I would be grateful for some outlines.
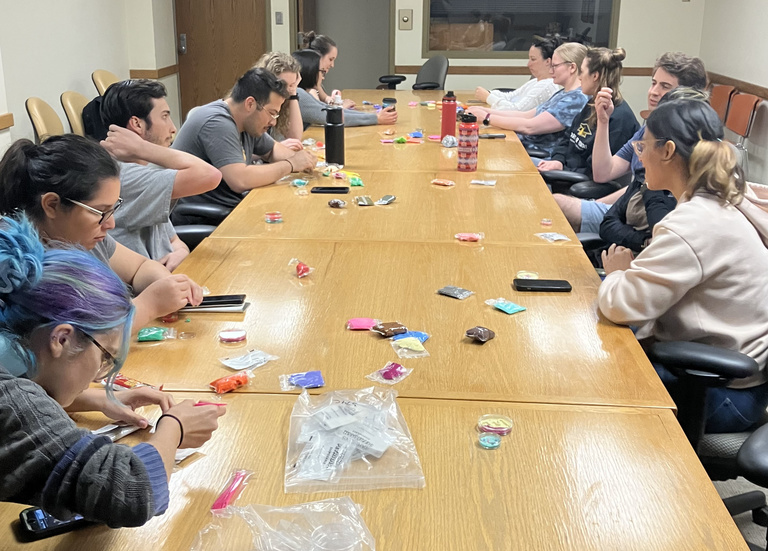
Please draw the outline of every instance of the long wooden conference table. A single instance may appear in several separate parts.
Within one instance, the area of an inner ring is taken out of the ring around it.
[[[629,329],[613,325],[598,314],[595,301],[600,280],[516,137],[481,142],[479,172],[465,175],[455,170],[455,151],[425,140],[423,144],[382,144],[384,127],[347,128],[347,170],[359,173],[365,185],[346,196],[301,195],[287,182],[253,191],[179,269],[216,294],[245,293],[251,307],[239,314],[190,313],[171,325],[191,339],[134,344],[123,373],[173,392],[177,398],[212,399],[207,383],[232,372],[218,361],[256,348],[280,357],[255,371],[249,385],[221,398],[230,406],[213,438],[196,454],[178,465],[170,481],[170,510],[138,529],[91,528],[22,546],[8,532],[4,548],[55,549],[190,549],[198,532],[212,520],[208,509],[236,467],[256,472],[237,503],[281,506],[346,495],[359,504],[379,550],[560,549],[743,549],[747,548],[676,421],[674,405]],[[284,494],[283,482],[289,418],[296,394],[280,392],[278,375],[321,369],[326,386],[311,393],[371,386],[365,375],[398,359],[387,340],[368,332],[347,331],[344,323],[354,316],[396,321],[429,334],[427,358],[398,360],[415,371],[394,388],[423,465],[426,488],[342,493]],[[437,92],[397,91],[399,116],[395,137],[420,128],[428,135],[438,133],[440,110],[408,103],[440,99]],[[484,413],[504,413],[514,421],[513,431],[496,451],[478,447],[475,422]],[[538,272],[541,278],[570,280],[572,293],[519,293],[510,284],[520,270]],[[330,197],[397,195],[397,200],[388,206],[329,208]],[[477,324],[495,330],[497,337],[483,345],[471,343],[463,333]],[[219,343],[217,334],[227,328],[246,329],[248,341],[236,346]],[[527,308],[509,316],[483,302],[501,296]],[[443,285],[461,286],[475,293],[464,301],[436,294]],[[361,107],[364,100],[376,103],[392,91],[347,92]],[[295,257],[316,269],[309,277],[297,279],[288,264]],[[74,420],[91,429],[107,422],[100,414],[77,415]],[[457,242],[456,232],[484,232],[485,239],[476,243]],[[558,231],[572,240],[550,244],[534,234]],[[281,210],[283,224],[265,224],[265,211]],[[233,532],[225,549],[252,548]],[[308,186],[342,184],[316,173]],[[453,179],[457,185],[445,189],[429,183],[436,177]],[[23,506],[3,503],[2,508],[9,522]],[[472,179],[497,180],[493,188],[470,183]],[[126,439],[131,445],[147,437],[139,433]],[[313,128],[306,134],[322,140],[322,131]]]

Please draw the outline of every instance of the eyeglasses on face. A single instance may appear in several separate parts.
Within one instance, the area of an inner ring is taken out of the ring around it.
[[[118,200],[113,207],[104,211],[101,211],[95,208],[80,202],[67,198],[64,199],[71,203],[89,211],[100,216],[99,224],[102,224],[112,216],[119,207],[123,204],[123,199],[118,197]]]
[[[645,140],[638,140],[631,142],[632,146],[635,152],[638,157],[642,155],[646,149],[647,143]],[[657,143],[669,141],[665,138],[657,138],[653,142]]]
[[[109,375],[116,363],[116,358],[108,351],[91,335],[84,331],[80,330],[83,335],[101,351],[102,355],[102,360],[98,372],[94,378],[94,382],[100,382]]]
[[[562,62],[560,63],[555,64],[553,63],[550,67],[553,72],[557,67],[558,67],[562,65],[571,64],[574,62]]]
[[[280,116],[279,112],[276,113],[266,109],[264,106],[259,105],[257,109],[266,111],[273,120],[277,120]]]

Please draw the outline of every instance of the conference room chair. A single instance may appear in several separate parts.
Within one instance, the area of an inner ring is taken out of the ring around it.
[[[741,476],[759,486],[768,488],[768,424],[763,424],[750,431],[735,433],[705,433],[706,396],[709,388],[726,386],[732,382],[754,375],[760,370],[756,361],[741,353],[695,342],[656,342],[647,349],[650,361],[662,365],[680,378],[680,384],[672,396],[678,408],[678,420],[711,479],[716,480],[728,480]],[[762,526],[768,526],[768,510],[764,492],[752,491],[723,499],[730,514],[735,515],[751,511],[754,522]],[[750,545],[751,550],[764,548]]]
[[[84,108],[89,101],[86,97],[79,93],[74,91],[66,91],[60,95],[60,101],[67,117],[72,133],[82,136],[85,136],[82,113]]]
[[[25,105],[34,130],[36,143],[41,143],[52,136],[61,135],[66,134],[63,125],[59,117],[50,105],[39,97],[31,97],[26,100]]]
[[[215,229],[231,212],[232,209],[213,203],[181,203],[174,207],[170,218],[176,230],[183,227],[190,226],[207,226]],[[189,223],[190,219],[193,223]]]
[[[415,84],[411,87],[415,90],[432,90],[434,89],[443,90],[449,66],[448,58],[442,55],[436,55],[425,62],[417,74]],[[382,83],[381,89],[396,89],[397,85],[403,82],[407,78],[402,75],[386,75],[379,78],[379,82]]]
[[[745,144],[750,134],[757,110],[762,101],[760,97],[750,94],[737,93],[732,96],[725,123],[726,128],[727,128],[738,136],[738,141],[734,144],[741,156],[741,165],[745,175],[748,179],[749,175],[748,153]]]
[[[198,225],[184,225],[174,226],[174,230],[179,238],[186,244],[190,251],[194,250],[197,246],[215,230],[217,226],[200,224]]]
[[[729,105],[732,97],[737,91],[735,87],[726,85],[713,85],[710,92],[709,102],[711,106],[717,113],[720,119],[723,123],[726,121]]]
[[[92,73],[92,80],[100,96],[103,95],[106,90],[110,85],[122,80],[114,74],[106,70],[97,70]]]

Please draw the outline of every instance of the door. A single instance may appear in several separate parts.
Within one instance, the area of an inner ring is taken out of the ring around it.
[[[181,46],[181,36],[186,38],[186,53],[179,47],[178,62],[182,113],[184,119],[191,108],[224,97],[239,77],[249,69],[268,48],[269,36],[268,0],[175,0],[177,45]]]

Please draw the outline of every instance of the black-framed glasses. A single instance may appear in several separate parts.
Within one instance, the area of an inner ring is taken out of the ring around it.
[[[116,364],[116,358],[107,350],[90,334],[82,330],[79,331],[102,352],[102,358],[100,366],[94,379],[94,382],[99,382],[107,377]]]
[[[647,141],[643,140],[637,140],[631,142],[633,148],[635,152],[638,157],[642,155],[645,150]],[[655,138],[655,143],[663,142],[665,143],[669,140],[666,138]]]
[[[99,223],[101,225],[113,215],[120,207],[123,203],[123,199],[119,198],[113,207],[104,211],[101,211],[95,208],[75,200],[65,198],[65,200],[71,203],[87,210],[91,212],[100,216]]]

